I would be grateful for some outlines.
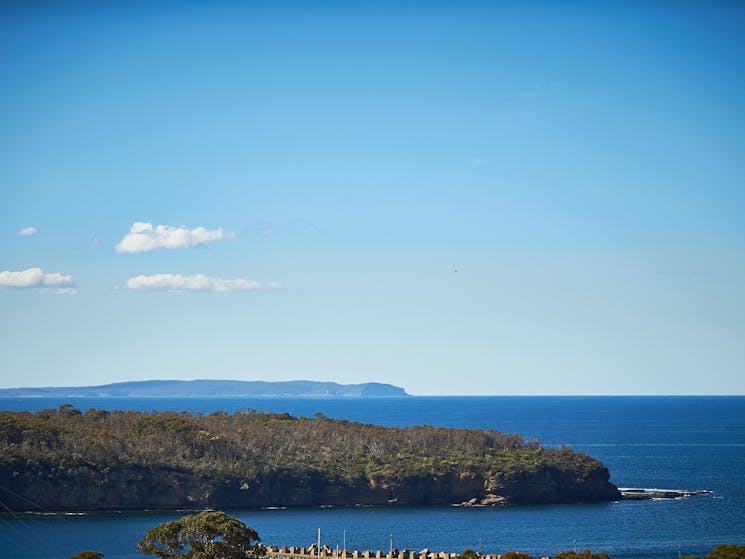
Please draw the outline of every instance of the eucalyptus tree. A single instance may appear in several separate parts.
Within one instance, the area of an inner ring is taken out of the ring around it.
[[[220,511],[206,511],[191,515],[187,515],[178,520],[160,524],[151,529],[137,545],[137,550],[141,553],[158,557],[162,559],[263,559],[267,554],[256,531],[242,522]]]

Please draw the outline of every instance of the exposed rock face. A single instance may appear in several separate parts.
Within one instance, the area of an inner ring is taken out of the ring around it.
[[[596,468],[590,471],[584,476],[578,477],[577,472],[569,470],[559,470],[545,466],[531,475],[523,474],[504,481],[500,494],[504,495],[513,503],[557,503],[611,501],[619,498],[620,494],[616,486],[609,482],[609,471],[604,467]]]
[[[189,471],[170,468],[151,468],[134,465],[123,465],[103,470],[94,469],[69,475],[50,464],[39,464],[30,467],[17,462],[0,468],[1,491],[6,505],[14,510],[96,510],[218,508],[264,507],[270,506],[371,505],[490,505],[610,501],[620,498],[618,490],[608,480],[608,471],[602,466],[580,479],[573,473],[546,467],[534,475],[522,475],[495,483],[494,476],[462,475],[454,472],[435,477],[410,477],[394,483],[386,482],[380,483],[364,478],[351,483],[345,480],[330,478],[319,472],[310,472],[301,477],[280,471],[248,480],[226,476],[201,476]]]

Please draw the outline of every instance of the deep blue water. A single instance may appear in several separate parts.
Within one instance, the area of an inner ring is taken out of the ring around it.
[[[491,553],[515,549],[540,556],[571,548],[575,539],[578,547],[606,551],[616,558],[657,559],[678,557],[679,545],[682,553],[703,555],[720,543],[745,544],[745,397],[422,397],[406,399],[361,400],[188,398],[176,399],[115,399],[111,398],[21,399],[0,398],[0,410],[37,410],[70,403],[81,409],[190,410],[200,412],[245,410],[251,408],[310,416],[319,411],[330,417],[387,425],[405,426],[419,424],[494,429],[540,439],[547,446],[566,444],[602,460],[611,471],[612,481],[621,487],[630,486],[713,490],[714,494],[669,501],[624,502],[603,504],[463,509],[450,507],[251,510],[231,512],[256,529],[267,545],[310,545],[321,527],[323,541],[332,547],[341,544],[345,530],[348,549],[388,549],[390,533],[398,548],[460,551],[468,547]],[[133,550],[136,543],[154,524],[181,516],[177,514],[128,513],[124,514],[50,515],[0,515],[0,556],[12,559],[65,558],[85,548],[103,551],[107,559],[143,558]]]

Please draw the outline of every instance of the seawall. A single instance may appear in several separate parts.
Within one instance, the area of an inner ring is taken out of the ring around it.
[[[325,545],[320,548],[314,544],[308,547],[282,546],[267,546],[266,551],[267,557],[271,559],[457,559],[459,553],[439,551],[441,552],[433,552],[426,548],[418,551],[393,549],[386,551],[376,550],[378,551],[364,550],[366,551],[332,549]],[[501,559],[501,555],[491,554],[478,554],[478,559]]]

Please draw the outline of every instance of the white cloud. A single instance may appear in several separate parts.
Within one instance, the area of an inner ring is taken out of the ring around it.
[[[278,289],[282,287],[277,282],[270,282],[265,284],[252,280],[240,278],[225,279],[221,278],[214,278],[201,274],[186,276],[178,274],[156,274],[151,276],[141,275],[127,279],[127,288],[135,290],[160,291],[200,291],[213,292],[246,291],[261,289]]]
[[[216,241],[235,238],[235,234],[219,228],[215,230],[208,230],[202,226],[190,229],[183,225],[178,227],[163,225],[154,226],[150,223],[144,222],[134,222],[131,227],[129,233],[124,236],[115,248],[117,252],[133,253],[150,251],[161,248],[173,249],[178,248],[187,248]]]
[[[68,295],[73,295],[77,294],[77,290],[73,287],[66,287],[62,288],[57,288],[50,291],[55,294]]]
[[[34,235],[38,233],[38,229],[35,227],[31,226],[29,227],[25,227],[19,230],[17,233],[18,236],[30,236]]]
[[[51,288],[51,292],[59,294],[73,294],[77,292],[74,286],[74,282],[71,275],[65,275],[58,273],[45,273],[40,267],[35,267],[20,271],[0,271],[0,288],[30,289],[37,288],[47,291]]]
[[[44,274],[43,282],[45,286],[68,286],[73,284],[72,277],[71,275],[63,275],[59,273],[51,273],[47,274]]]

